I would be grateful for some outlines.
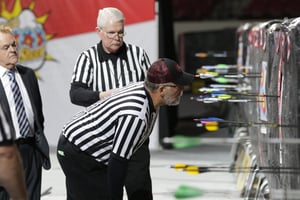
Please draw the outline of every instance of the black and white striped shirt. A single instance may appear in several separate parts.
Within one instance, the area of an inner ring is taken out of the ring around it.
[[[134,82],[144,81],[147,71],[150,66],[150,62],[148,56],[144,50],[140,47],[130,44],[124,43],[117,54],[106,54],[102,46],[101,42],[81,53],[77,59],[72,76],[72,83],[79,83],[85,87],[99,92],[106,91],[110,89],[122,87]]]
[[[98,161],[104,164],[108,164],[108,160],[111,152],[120,157],[127,159],[129,159],[132,155],[143,143],[149,136],[153,128],[156,119],[157,113],[154,109],[152,101],[147,91],[145,90],[143,82],[137,82],[124,87],[109,97],[94,104],[88,107],[82,112],[78,113],[63,129],[63,135],[72,143],[88,154],[95,158]]]
[[[14,136],[11,129],[10,128],[9,123],[8,123],[4,114],[1,105],[0,108],[0,144],[9,143],[7,142],[12,142],[14,140]]]

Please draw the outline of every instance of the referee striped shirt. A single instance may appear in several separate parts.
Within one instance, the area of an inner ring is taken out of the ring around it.
[[[2,109],[1,105],[0,107],[0,144],[3,144],[8,142],[12,142],[14,138],[14,136],[11,131],[9,124],[7,121]]]
[[[115,54],[107,54],[103,49],[101,42],[81,53],[77,59],[72,76],[72,83],[79,83],[85,87],[99,92],[106,91],[110,89],[122,87],[127,85],[133,82],[144,81],[147,71],[150,66],[150,62],[148,57],[145,51],[140,47],[130,44],[124,43],[120,50]]]
[[[99,101],[88,107],[84,111],[79,113],[68,123],[63,127],[63,135],[72,143],[83,151],[90,155],[103,164],[107,164],[111,153],[128,160],[132,155],[143,143],[149,136],[153,128],[156,119],[157,113],[154,109],[152,101],[147,91],[145,90],[143,82],[139,82],[128,85],[104,100]]]

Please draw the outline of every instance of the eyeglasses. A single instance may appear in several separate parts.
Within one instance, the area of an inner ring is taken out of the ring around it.
[[[102,30],[109,39],[113,39],[117,36],[120,37],[124,37],[126,33],[124,31],[114,32],[113,31],[107,32],[102,29]]]

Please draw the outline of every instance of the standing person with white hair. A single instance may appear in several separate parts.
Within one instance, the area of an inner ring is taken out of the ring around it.
[[[108,96],[114,91],[131,83],[145,80],[147,71],[150,66],[150,61],[147,54],[144,49],[135,45],[124,42],[125,30],[124,31],[125,19],[123,14],[118,8],[108,7],[99,10],[96,31],[100,40],[97,44],[82,52],[77,59],[72,76],[70,92],[70,98],[72,103],[82,106],[88,106]],[[149,139],[148,138],[131,159],[128,165],[128,171],[125,183],[126,192],[129,200],[141,199],[146,200],[152,200],[152,186],[149,167],[150,165]]]
[[[6,118],[13,129],[16,137],[15,141],[14,141],[21,155],[28,199],[33,200],[41,200],[42,170],[43,168],[47,170],[51,168],[51,163],[50,159],[48,142],[44,132],[44,118],[42,100],[37,79],[35,75],[34,70],[28,67],[18,64],[19,58],[17,48],[17,41],[10,27],[4,25],[0,25],[0,103]],[[10,198],[8,193],[9,192],[0,187],[0,200],[9,200]]]
[[[149,138],[158,115],[160,107],[166,105],[171,106],[179,104],[183,93],[184,86],[191,84],[194,78],[192,74],[184,72],[180,66],[173,60],[166,58],[161,58],[152,64],[149,69],[145,81],[130,84],[120,89],[104,99],[95,103],[74,116],[63,128],[57,147],[57,156],[61,167],[65,175],[66,179],[67,200],[123,200],[123,187],[126,182],[127,174],[131,173],[130,164],[132,162],[131,158],[135,156],[143,146],[144,142]],[[146,168],[138,168],[136,180],[140,179],[139,175],[150,169]],[[150,197],[140,194],[133,198],[141,200],[147,199]]]

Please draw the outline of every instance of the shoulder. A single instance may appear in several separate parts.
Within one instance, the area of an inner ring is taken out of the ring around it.
[[[27,74],[31,73],[29,74],[34,74],[34,70],[32,68],[18,64],[17,63],[16,68],[20,74],[22,74],[27,73],[25,74],[29,73]]]
[[[23,81],[25,80],[28,81],[33,82],[37,82],[38,77],[35,75],[37,75],[35,71],[31,68],[26,66],[21,65],[17,65],[16,68],[21,77],[22,77]]]
[[[128,49],[135,51],[145,52],[145,51],[142,47],[132,44],[128,44],[126,43],[127,50]]]
[[[88,56],[92,53],[97,53],[99,50],[98,44],[100,43],[96,44],[81,52],[80,55],[84,55],[88,57],[90,57]]]
[[[144,86],[143,82],[134,82],[136,83],[131,83],[128,85],[122,88],[121,88],[115,93],[111,96],[112,100],[113,101],[117,100],[119,102],[127,102],[134,101],[134,98],[132,97],[139,96],[144,96],[145,94]]]

